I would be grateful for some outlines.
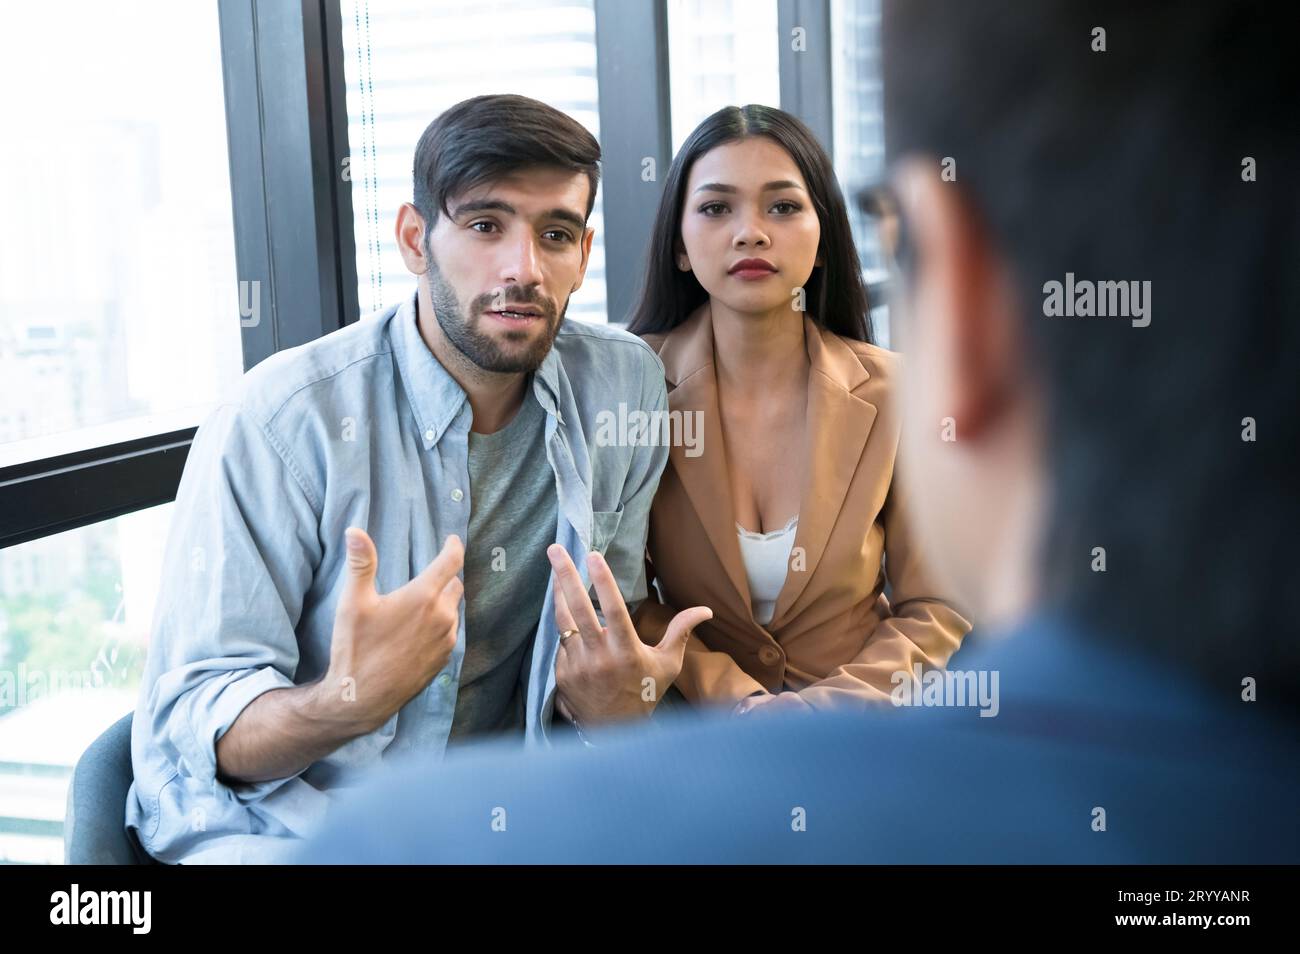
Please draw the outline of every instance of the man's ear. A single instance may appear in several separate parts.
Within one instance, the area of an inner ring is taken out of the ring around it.
[[[425,220],[412,203],[403,203],[398,211],[395,227],[395,235],[397,247],[405,265],[412,274],[421,275],[427,271],[428,264],[424,251]]]
[[[927,386],[936,389],[939,406],[949,409],[961,438],[977,440],[998,424],[1024,383],[1022,318],[1008,269],[981,215],[956,182],[942,180],[937,160],[912,158],[900,163],[893,178],[914,251],[914,262],[909,283],[909,320],[917,324],[912,337],[918,346],[936,352],[926,356],[926,364],[938,372]]]

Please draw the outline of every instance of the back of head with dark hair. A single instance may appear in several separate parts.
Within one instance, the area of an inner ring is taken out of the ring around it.
[[[415,150],[413,174],[413,203],[431,229],[439,213],[448,214],[448,199],[471,188],[531,167],[544,166],[585,173],[590,184],[586,213],[588,218],[594,205],[599,179],[600,148],[596,140],[580,123],[549,105],[521,95],[495,94],[466,99],[442,112],[424,131]]]
[[[692,272],[683,272],[675,267],[675,249],[680,236],[685,191],[694,162],[715,147],[755,136],[765,136],[780,145],[793,159],[805,181],[821,227],[820,251],[824,265],[814,269],[804,288],[811,318],[840,336],[868,342],[872,340],[868,301],[843,197],[826,152],[809,128],[792,114],[762,104],[722,108],[703,120],[683,143],[666,176],[648,249],[647,264],[628,329],[637,334],[668,331],[681,323],[709,297]]]
[[[1297,443],[1296,386],[1300,331],[1300,200],[1296,113],[1297,57],[1267,7],[1241,2],[1153,3],[902,0],[886,3],[884,30],[886,138],[890,160],[912,153],[955,160],[956,182],[1013,272],[1034,369],[1046,390],[1052,518],[1043,553],[1047,601],[1094,622],[1098,631],[1127,635],[1229,684],[1254,675],[1264,692],[1295,701],[1300,680],[1300,587],[1295,580],[1296,502],[1288,465]],[[1045,317],[1044,285],[1069,273],[1092,281],[1150,280],[1150,326],[1115,318]],[[1092,571],[1091,551],[1106,549],[1106,572]],[[1247,417],[1255,421],[1256,440],[1243,440]],[[1104,30],[1105,52],[1096,50],[1096,27]]]

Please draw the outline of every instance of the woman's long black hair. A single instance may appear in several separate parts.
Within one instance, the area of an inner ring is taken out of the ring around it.
[[[797,165],[805,181],[820,222],[821,236],[818,250],[824,265],[814,269],[804,287],[809,314],[816,323],[843,337],[872,343],[868,299],[844,202],[827,153],[810,130],[798,118],[779,109],[762,105],[726,106],[706,118],[688,137],[668,170],[649,246],[647,265],[628,329],[637,334],[666,332],[680,324],[709,297],[692,272],[683,272],[675,266],[675,251],[680,235],[684,193],[691,169],[698,158],[719,145],[755,136],[766,136],[785,149]]]

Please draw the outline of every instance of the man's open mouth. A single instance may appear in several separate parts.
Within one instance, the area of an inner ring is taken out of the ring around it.
[[[524,306],[520,305],[502,309],[490,309],[485,311],[486,315],[507,328],[516,329],[530,328],[533,324],[542,323],[545,319],[545,313],[534,306]]]

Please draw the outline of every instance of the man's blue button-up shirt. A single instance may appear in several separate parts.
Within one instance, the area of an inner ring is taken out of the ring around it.
[[[365,782],[393,755],[441,758],[451,727],[465,646],[464,605],[456,647],[444,671],[375,732],[357,737],[292,777],[230,787],[217,780],[215,743],[253,699],[268,690],[311,683],[327,671],[335,609],[346,575],[344,530],[352,524],[366,529],[379,551],[376,585],[380,594],[396,590],[422,571],[453,532],[467,542],[471,504],[467,453],[473,411],[463,390],[433,355],[419,333],[415,294],[398,306],[264,361],[245,375],[237,398],[216,408],[196,432],[180,483],[132,738],[133,779],[125,817],[151,855],[165,862],[256,862],[281,860],[322,821],[333,791]],[[533,395],[546,412],[545,446],[557,489],[556,541],[568,549],[585,580],[587,550],[602,550],[630,607],[647,595],[643,560],[649,509],[669,452],[661,442],[597,440],[602,417],[668,408],[662,366],[651,348],[621,329],[565,321],[533,380]],[[553,711],[557,645],[551,584],[542,607],[519,607],[538,621],[525,678],[526,742],[546,744]]]

